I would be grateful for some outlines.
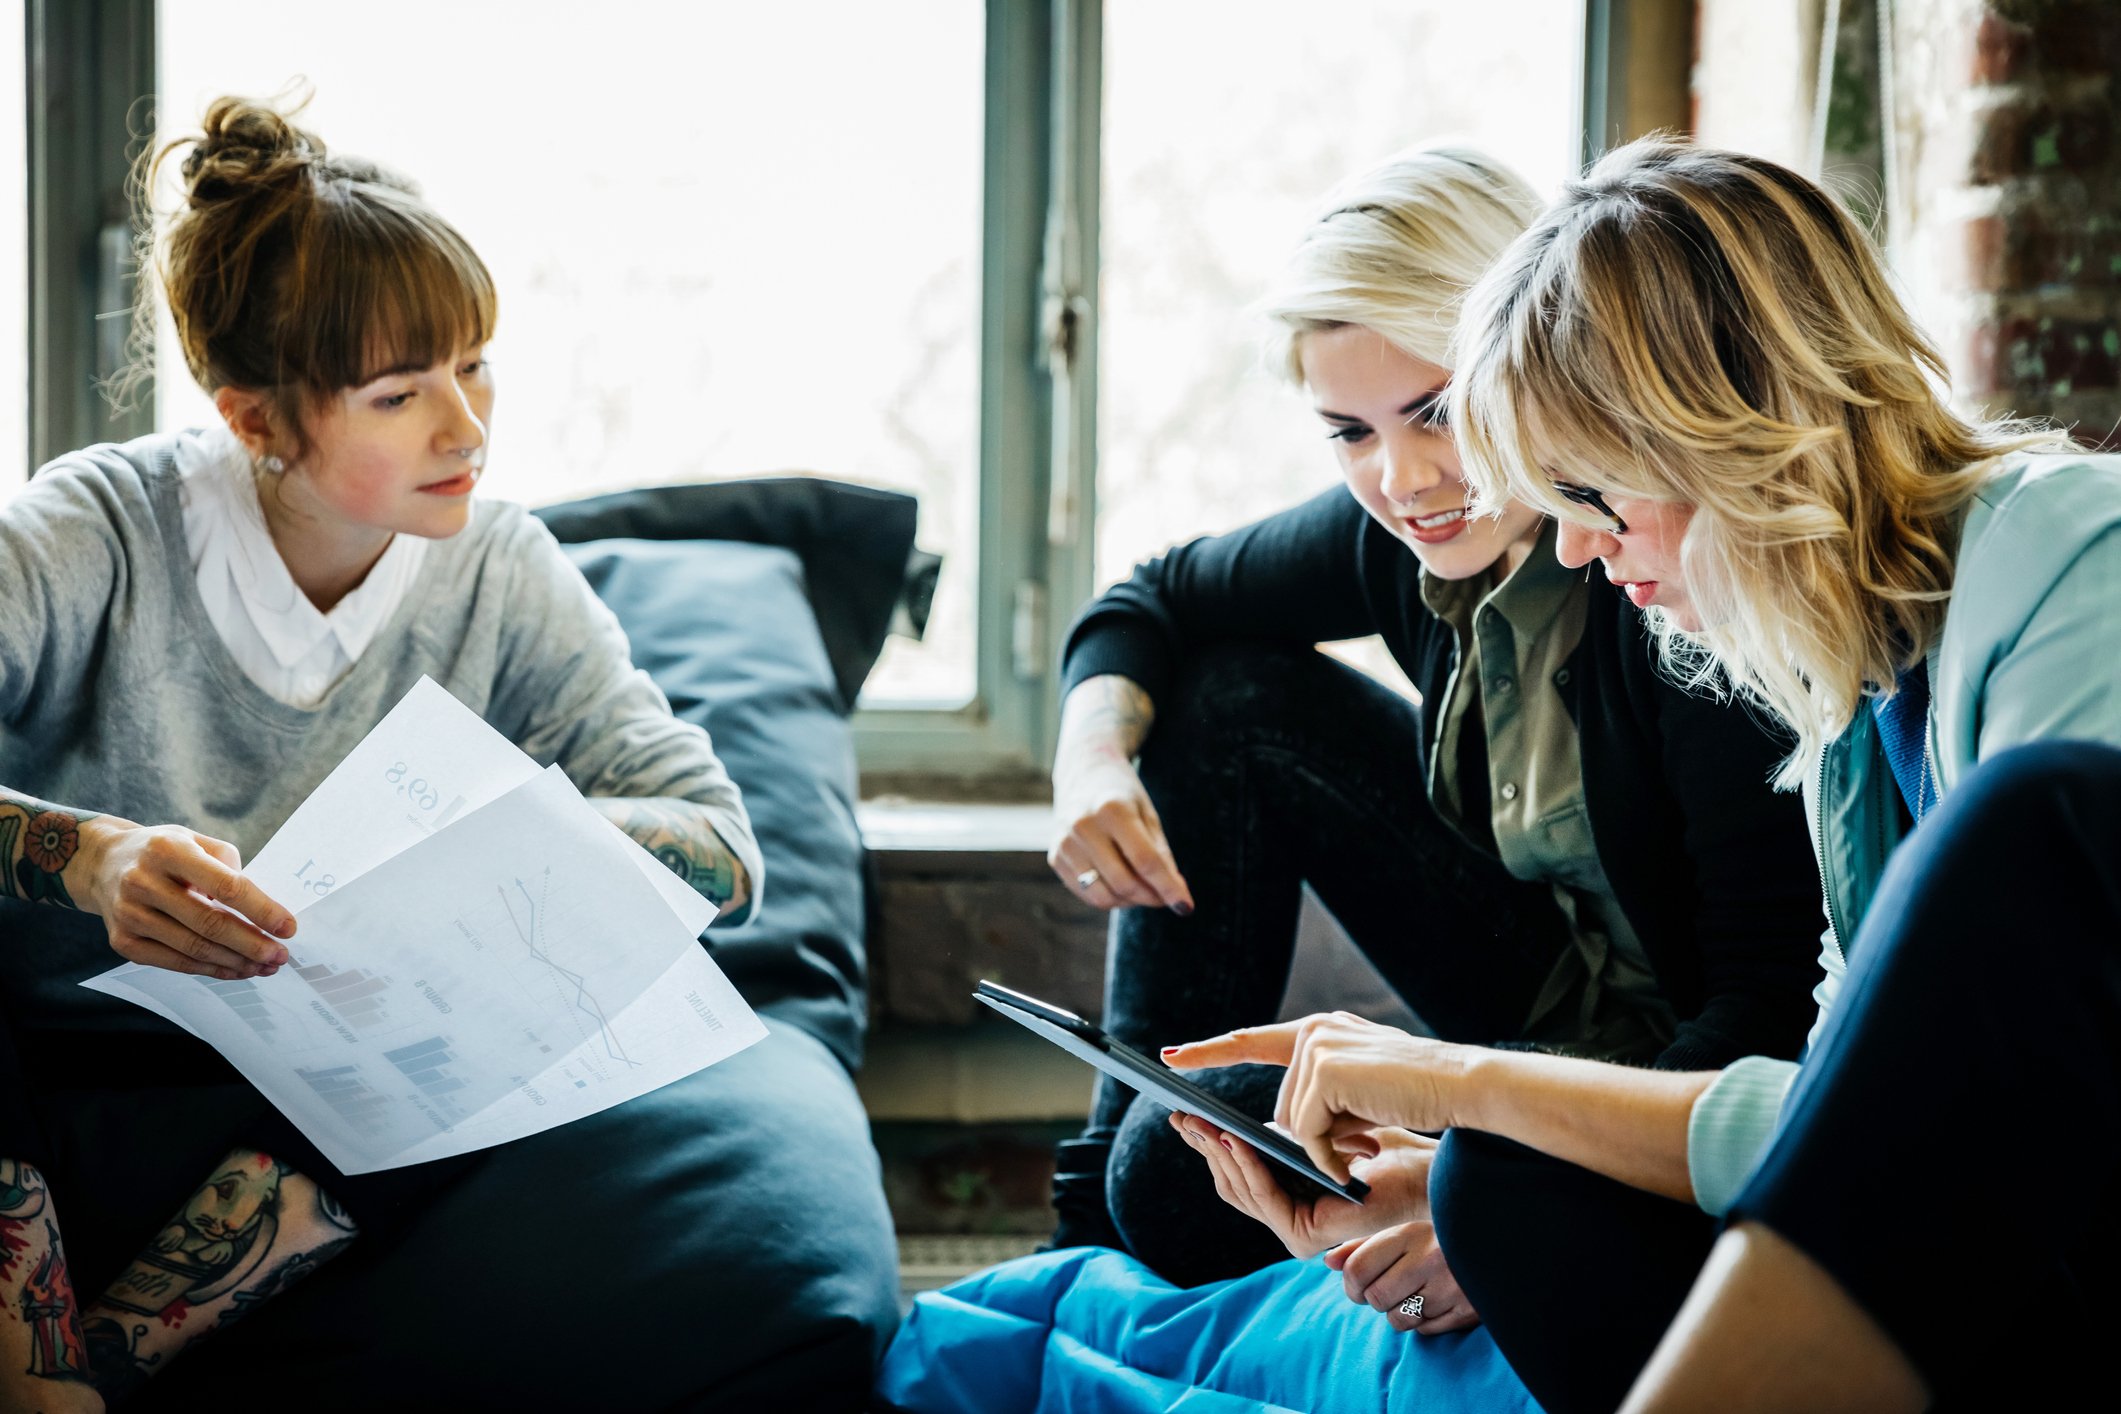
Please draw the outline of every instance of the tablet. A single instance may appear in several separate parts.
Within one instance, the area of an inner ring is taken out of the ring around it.
[[[1370,1191],[1359,1179],[1337,1180],[1318,1169],[1302,1146],[1292,1138],[1253,1119],[1174,1070],[1109,1037],[1100,1028],[1065,1010],[983,979],[974,998],[1133,1089],[1167,1107],[1206,1120],[1245,1140],[1256,1150],[1335,1195],[1360,1204]]]

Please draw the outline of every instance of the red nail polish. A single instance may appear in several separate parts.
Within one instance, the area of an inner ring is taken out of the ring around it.
[[[1181,1048],[1175,1045],[1162,1047],[1160,1051],[1161,1055],[1167,1057],[1174,1054]]]
[[[1220,1144],[1227,1150],[1234,1153],[1234,1148],[1229,1137],[1225,1136],[1218,1136]]]

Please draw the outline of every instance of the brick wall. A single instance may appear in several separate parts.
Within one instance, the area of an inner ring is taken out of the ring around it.
[[[1895,263],[1922,318],[1944,347],[1960,397],[1968,407],[2050,417],[2071,426],[2084,442],[2121,446],[2121,114],[2121,5],[2109,0],[1897,0],[1895,43],[1895,147],[1901,181],[1890,224]]]

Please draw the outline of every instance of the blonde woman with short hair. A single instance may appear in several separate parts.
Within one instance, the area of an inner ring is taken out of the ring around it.
[[[1244,529],[1177,547],[1086,608],[1065,647],[1066,702],[1057,761],[1055,871],[1083,899],[1114,912],[1104,1021],[1122,1040],[1146,1048],[1274,1017],[1289,975],[1301,889],[1312,888],[1413,1010],[1443,1034],[1694,1071],[1757,1050],[1794,1056],[1803,1036],[1817,908],[1795,803],[1770,791],[1765,777],[1788,746],[1741,710],[1690,695],[1659,676],[1642,618],[1615,589],[1556,564],[1551,520],[1526,505],[1476,520],[1444,411],[1459,299],[1537,210],[1529,186],[1491,158],[1459,147],[1408,151],[1332,191],[1264,302],[1276,363],[1311,399],[1345,483]],[[1105,1082],[1088,1133],[1061,1149],[1058,1244],[1119,1244],[1184,1286],[1332,1248],[1350,1298],[1373,1305],[1403,1332],[1448,1333],[1476,1320],[1428,1223],[1429,1139],[1401,1133],[1359,1165],[1374,1194],[1366,1206],[1285,1195],[1254,1154],[1199,1121],[1167,1126],[1164,1112]],[[1313,649],[1317,642],[1378,634],[1423,696],[1418,706]],[[1255,1072],[1219,1082],[1264,1114],[1275,1077]]]
[[[1941,361],[1902,309],[1865,234],[1817,185],[1765,159],[1647,140],[1606,157],[1517,243],[1471,299],[1451,408],[1484,506],[1532,504],[1561,519],[1562,562],[1599,568],[1649,614],[1675,673],[1775,712],[1796,735],[1778,780],[1803,789],[1828,913],[1817,1024],[1802,1065],[1757,1056],[1683,1075],[1441,1044],[1334,1017],[1182,1047],[1177,1063],[1286,1062],[1280,1116],[1319,1153],[1364,1123],[1451,1129],[1438,1162],[1438,1226],[1464,1268],[1505,1249],[1568,1274],[1551,1301],[1505,1301],[1466,1281],[1501,1346],[1547,1409],[1914,1410],[1932,1405],[2063,1408],[2100,1377],[2114,1297],[2121,1091],[2121,459],[2089,455],[2043,428],[1961,417],[1943,400]],[[1496,1200],[1490,1152],[1507,1138],[1532,1149],[1605,1216],[1598,1245]],[[1557,1356],[1583,1327],[1610,1327],[1611,1285],[1595,1253],[1654,1252],[1661,1278],[1645,1297],[1662,1344],[1630,1313],[1622,1357],[1574,1371]],[[1729,1224],[1713,1248],[1701,1211]]]

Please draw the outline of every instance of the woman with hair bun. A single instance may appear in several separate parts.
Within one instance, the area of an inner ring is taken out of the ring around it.
[[[1547,1410],[1888,1410],[2077,1407],[2104,1378],[2121,1216],[2121,626],[2121,458],[2089,455],[2050,428],[1962,417],[1943,400],[1943,362],[1902,308],[1863,230],[1816,184],[1765,159],[1647,139],[1605,157],[1517,242],[1470,298],[1452,403],[1471,481],[1488,507],[1534,504],[1561,521],[1561,561],[1601,570],[1645,608],[1676,674],[1774,712],[1796,739],[1777,776],[1804,795],[1827,912],[1816,1023],[1802,1063],[1756,1055],[1678,1075],[1439,1043],[1348,1019],[1320,1017],[1180,1048],[1175,1064],[1285,1063],[1279,1115],[1316,1153],[1369,1124],[1447,1129],[1434,1185],[1438,1225],[1500,1347]]]
[[[494,284],[474,249],[403,178],[337,154],[268,105],[224,97],[207,109],[202,134],[143,160],[142,205],[158,171],[181,153],[182,205],[161,224],[152,256],[189,370],[214,400],[221,426],[84,449],[53,461],[0,514],[0,910],[11,944],[0,955],[0,1288],[0,1406],[94,1409],[161,1373],[202,1334],[223,1329],[350,1248],[376,1252],[468,1169],[523,1146],[356,1178],[340,1173],[252,1091],[235,1111],[206,1103],[238,1078],[217,1056],[156,1018],[75,985],[120,958],[225,982],[272,974],[287,962],[295,917],[239,870],[317,783],[424,674],[432,676],[536,759],[558,763],[596,807],[735,919],[758,897],[760,859],[740,796],[703,731],[674,718],[662,694],[630,661],[623,632],[535,517],[473,494],[486,470],[495,381],[484,352],[497,316]],[[611,1309],[603,1342],[657,1328],[624,1281],[643,1253],[595,1251],[579,1209],[494,1240],[552,1251],[554,1289],[518,1293],[520,1349],[483,1345],[401,1393],[412,1404],[504,1389],[503,1372],[580,1368],[609,1388],[604,1354],[537,1334],[546,1308],[578,1335],[590,1310]],[[167,1133],[103,1132],[85,1157],[49,1125],[85,1088],[163,1094]],[[107,1232],[148,1174],[173,1183],[150,1201],[175,1216],[149,1238]],[[435,1282],[470,1293],[465,1273],[437,1270]],[[612,1172],[619,1160],[600,1147],[588,1172]],[[313,1400],[354,1397],[328,1381]]]
[[[1448,419],[1449,341],[1462,294],[1537,214],[1530,186],[1495,160],[1460,147],[1405,152],[1330,192],[1262,306],[1273,328],[1273,360],[1312,400],[1346,484],[1241,530],[1177,547],[1089,605],[1063,653],[1067,694],[1054,773],[1059,834],[1049,861],[1079,897],[1114,912],[1104,1017],[1114,1035],[1145,1050],[1273,1017],[1289,975],[1301,890],[1308,883],[1409,1006],[1443,1035],[1693,1071],[1756,1051],[1793,1057],[1802,1041],[1816,906],[1798,810],[1765,782],[1787,745],[1738,709],[1693,697],[1659,676],[1641,617],[1612,586],[1568,573],[1553,559],[1554,524],[1530,503],[1474,519]],[[1060,1148],[1057,1244],[1121,1244],[1172,1281],[1189,1286],[1331,1247],[1348,1293],[1408,1332],[1448,1333],[1478,1320],[1428,1222],[1430,1138],[1394,1133],[1357,1166],[1374,1191],[1369,1204],[1289,1198],[1244,1144],[1101,1081],[1088,1131]],[[1317,642],[1379,634],[1422,695],[1417,705],[1313,649]],[[1266,1069],[1216,1080],[1242,1106],[1264,1115],[1278,1075]]]

